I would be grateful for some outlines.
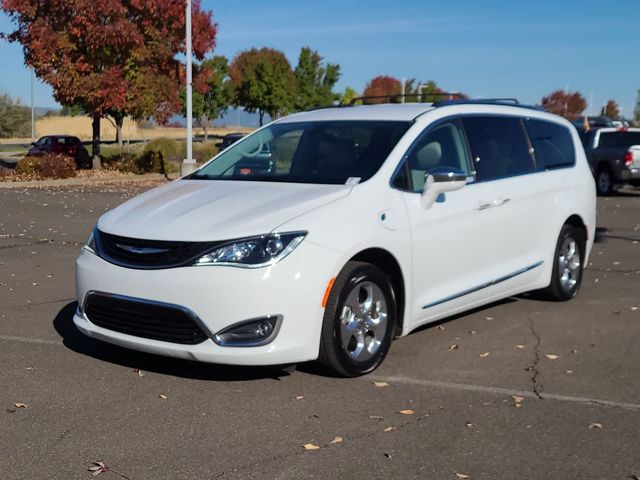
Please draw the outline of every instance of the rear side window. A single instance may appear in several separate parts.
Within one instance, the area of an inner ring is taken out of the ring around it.
[[[533,147],[537,170],[542,171],[557,168],[568,167],[575,164],[575,152],[572,137],[570,132],[567,128],[555,123],[536,119],[526,119],[525,125],[532,147]]]
[[[615,132],[601,132],[598,143],[598,147],[625,147],[627,148],[634,145],[640,145],[640,132],[617,131]]]
[[[507,117],[473,116],[462,119],[467,135],[478,180],[483,181],[530,173],[534,172],[533,159],[529,151],[529,146],[520,118]]]

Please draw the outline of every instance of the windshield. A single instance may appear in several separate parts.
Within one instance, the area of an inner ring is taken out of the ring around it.
[[[376,173],[394,146],[409,127],[409,122],[365,121],[317,121],[309,122],[273,124],[246,137],[231,146],[212,161],[186,178],[191,179],[240,180],[334,184],[344,184],[348,180],[355,183],[365,181]]]

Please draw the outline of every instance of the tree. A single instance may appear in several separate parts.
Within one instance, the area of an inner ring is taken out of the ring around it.
[[[179,91],[180,69],[176,54],[184,50],[185,13],[184,2],[173,0],[113,0],[105,1],[83,0],[66,1],[54,0],[0,0],[2,9],[8,14],[18,28],[5,37],[22,45],[26,64],[35,70],[37,76],[53,87],[55,100],[64,105],[78,105],[93,117],[93,149],[94,159],[99,155],[100,119],[108,115],[113,118],[120,143],[124,117],[130,115],[137,119],[153,116],[161,121],[180,110]],[[215,46],[216,27],[211,18],[211,13],[202,11],[199,0],[194,0],[192,13],[193,51],[198,59]]]
[[[230,74],[235,93],[236,105],[244,107],[249,113],[258,112],[260,125],[264,124],[264,113],[268,114],[273,118],[289,113],[293,109],[296,96],[296,80],[290,64],[282,52],[274,49],[264,48],[259,50],[254,48],[240,53],[233,59],[230,69]]]
[[[323,57],[320,56],[317,51],[313,51],[308,47],[303,47],[300,53],[298,63],[295,69],[295,74],[298,89],[295,104],[296,110],[306,110],[313,107],[322,106],[329,106],[340,97],[332,91],[340,76],[340,68],[338,64],[322,64]]]
[[[345,89],[344,93],[341,95],[340,100],[340,104],[343,105],[350,105],[352,101],[356,98],[360,96],[358,92],[352,88],[348,86]],[[358,100],[357,100],[355,104],[362,104],[362,101]]]
[[[0,94],[0,138],[25,137],[29,136],[31,132],[30,125],[31,116],[29,108],[21,104],[19,100],[15,100],[6,94]]]
[[[569,93],[562,90],[556,90],[547,96],[543,97],[541,102],[544,109],[549,112],[562,116],[570,120],[574,120],[578,118],[586,108],[587,105],[584,97],[580,92]]]
[[[398,102],[399,98],[393,96],[401,94],[401,82],[396,78],[389,76],[382,76],[382,75],[373,78],[370,82],[368,82],[362,95],[366,97],[373,96],[388,96],[385,98],[364,100],[364,103],[369,104],[394,102]]]
[[[221,117],[228,109],[233,98],[233,88],[229,75],[229,67],[227,58],[223,56],[214,56],[213,58],[205,60],[201,65],[197,66],[193,84],[192,112],[197,124],[204,130],[205,140],[208,141],[208,132],[213,121]],[[181,92],[182,112],[186,115],[186,92],[183,88]]]
[[[70,117],[81,116],[86,115],[86,113],[81,106],[77,105],[63,105],[61,111],[60,110],[60,115],[65,116],[72,116]]]
[[[638,90],[635,109],[634,110],[634,125],[636,126],[640,126],[640,90]]]
[[[616,101],[612,99],[609,99],[606,104],[601,110],[601,115],[612,119],[616,119],[620,117],[620,112],[619,107]]]

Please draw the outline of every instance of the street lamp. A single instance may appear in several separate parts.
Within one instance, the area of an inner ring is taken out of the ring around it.
[[[192,42],[191,19],[192,21],[191,8],[191,0],[186,0],[186,88],[186,109],[187,131],[187,154],[181,165],[181,176],[187,175],[196,169],[196,163],[193,158],[192,145],[192,135],[193,137],[192,127]]]

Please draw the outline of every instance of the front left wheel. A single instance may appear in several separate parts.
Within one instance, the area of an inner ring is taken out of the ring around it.
[[[576,227],[566,223],[562,228],[556,245],[556,249],[554,255],[554,265],[550,284],[543,292],[545,296],[553,300],[560,301],[566,301],[576,296],[582,280],[583,272],[583,266],[585,255],[585,235],[582,229]]]
[[[377,267],[369,263],[352,261],[347,263],[334,282],[326,304],[321,336],[320,349],[318,361],[320,365],[334,375],[349,377],[364,375],[374,370],[381,364],[389,350],[396,324],[396,303],[391,280]]]

